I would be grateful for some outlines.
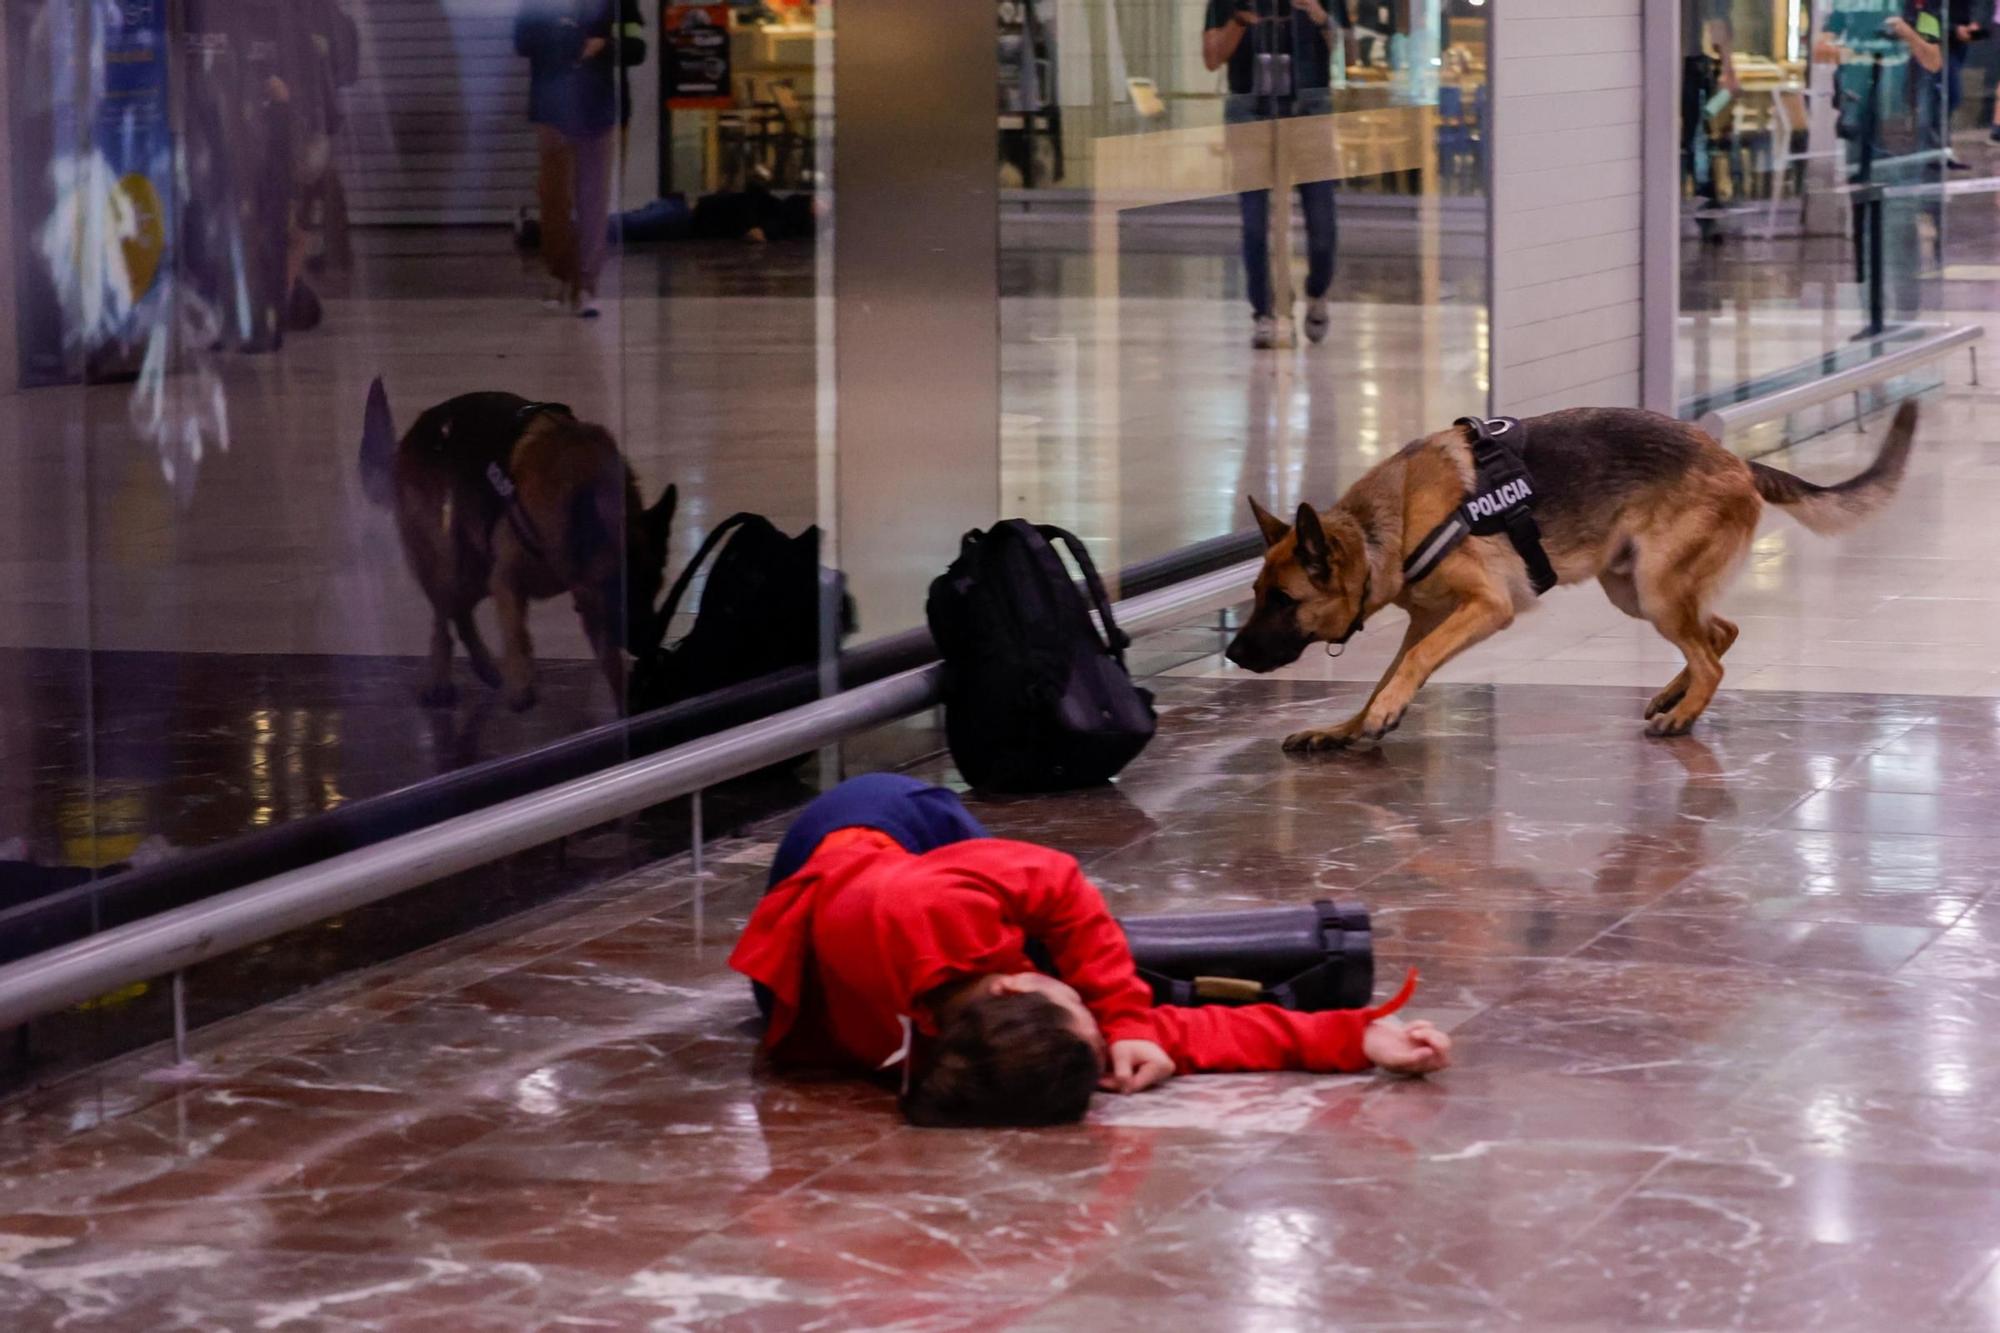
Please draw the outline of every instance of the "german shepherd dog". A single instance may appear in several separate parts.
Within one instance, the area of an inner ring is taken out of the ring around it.
[[[1574,409],[1525,420],[1521,453],[1536,492],[1534,512],[1547,556],[1561,584],[1595,578],[1618,609],[1651,624],[1683,653],[1687,665],[1644,710],[1650,736],[1683,735],[1706,710],[1723,676],[1721,660],[1738,636],[1738,626],[1711,611],[1712,602],[1747,552],[1767,501],[1821,535],[1842,532],[1886,506],[1904,474],[1917,420],[1916,404],[1904,403],[1872,465],[1846,482],[1822,487],[1761,463],[1745,462],[1691,424],[1634,409]],[[1470,495],[1475,477],[1471,428],[1456,426],[1411,443],[1369,471],[1323,514],[1302,503],[1291,526],[1249,500],[1267,546],[1251,616],[1225,653],[1230,661],[1260,674],[1285,666],[1313,642],[1344,644],[1373,612],[1393,603],[1409,612],[1409,626],[1395,659],[1359,714],[1337,726],[1288,736],[1287,751],[1328,750],[1380,739],[1396,728],[1420,686],[1448,660],[1507,626],[1536,599],[1524,562],[1505,534],[1469,537],[1413,587],[1404,581],[1404,559]]]
[[[677,491],[671,484],[651,508],[644,505],[633,474],[606,428],[578,420],[566,408],[493,391],[462,395],[428,409],[398,441],[382,382],[372,385],[360,459],[364,491],[374,503],[393,507],[406,560],[434,610],[426,704],[444,707],[456,698],[451,679],[452,633],[455,629],[476,675],[520,711],[535,702],[533,650],[527,626],[528,602],[569,593],[618,706],[626,700],[626,652],[642,652],[653,644],[654,603],[660,593]],[[497,668],[480,635],[473,610],[490,594],[496,603],[502,634],[502,659]]]

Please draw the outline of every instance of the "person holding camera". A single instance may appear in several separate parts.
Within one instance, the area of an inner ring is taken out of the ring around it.
[[[1226,66],[1229,94],[1224,113],[1229,123],[1331,113],[1332,62],[1339,32],[1350,50],[1354,39],[1345,0],[1208,0],[1203,41],[1204,65],[1212,71]],[[1275,311],[1269,247],[1271,190],[1243,191],[1239,196],[1247,293],[1254,314],[1253,346],[1262,350],[1291,343],[1291,311]],[[1333,181],[1321,180],[1297,185],[1307,230],[1306,335],[1316,344],[1325,338],[1331,324],[1327,296],[1334,275],[1337,233]]]

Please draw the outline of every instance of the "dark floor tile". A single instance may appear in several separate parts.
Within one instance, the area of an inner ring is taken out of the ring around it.
[[[445,1265],[529,1264],[625,1279],[663,1261],[728,1216],[720,1200],[710,1200],[712,1210],[690,1210],[677,1195],[650,1182],[579,1181],[572,1179],[497,1179],[473,1173],[457,1174],[434,1169],[384,1187],[346,1196],[301,1214],[267,1218],[243,1235],[209,1235],[191,1219],[182,1239],[254,1245],[264,1250],[368,1257],[382,1252],[384,1237],[395,1237],[392,1251],[397,1257]]]
[[[2000,1328],[2000,1250],[1995,1250],[1993,1265],[1967,1285],[1964,1291],[1949,1302],[1937,1326],[1944,1333],[1993,1333]]]
[[[898,1135],[682,1250],[675,1261],[696,1269],[760,1272],[781,1280],[856,1298],[919,1280],[926,1287],[992,1298],[1029,1292],[1048,1293],[1122,1252],[1131,1238],[1174,1213],[1234,1166],[1268,1154],[1279,1138],[1182,1135],[1104,1126],[1085,1126],[1040,1134],[971,1136],[912,1130]]]
[[[1328,1132],[1301,1136],[1270,1161],[1223,1178],[1196,1202],[1174,1213],[1075,1285],[1074,1296],[1150,1302],[1191,1300],[1316,1313],[1339,1324],[1446,1318],[1464,1323],[1507,1314],[1499,1295],[1521,1269],[1560,1248],[1634,1187],[1662,1159],[1659,1153],[1574,1145],[1494,1144],[1483,1151],[1440,1157],[1415,1156],[1391,1140]]]
[[[1837,974],[1688,966],[1645,961],[1615,962],[1575,960],[1551,963],[1516,990],[1466,1022],[1454,1034],[1494,1081],[1521,1070],[1589,1079],[1740,1090],[1754,1081],[1768,1063],[1837,1020],[1841,1003],[1853,1001],[1853,988]]]
[[[1869,790],[1879,792],[1989,794],[2000,792],[2000,746],[1993,731],[1920,726],[1858,760],[1832,784],[1837,789]]]
[[[1630,962],[1789,971],[1799,969],[1888,975],[1906,963],[1942,933],[1942,927],[1797,920],[1742,919],[1715,914],[1680,916],[1659,906],[1640,910],[1591,941],[1574,955],[1581,961]]]
[[[1370,919],[1378,950],[1411,960],[1417,965],[1446,956],[1557,958],[1573,955],[1626,918],[1622,911],[1566,911],[1549,907],[1495,907],[1468,900],[1459,906],[1376,906]]]
[[[1816,832],[1782,829],[1745,840],[1714,864],[1696,871],[1654,905],[1657,911],[1679,915],[1708,914],[1773,921],[1840,921],[1944,927],[1952,925],[1986,896],[2000,870],[2000,838],[1944,838],[1841,830]]]
[[[235,1250],[203,1244],[162,1244],[124,1250],[87,1243],[35,1250],[9,1267],[9,1282],[0,1285],[0,1325],[24,1329],[80,1328],[103,1333],[212,1333],[216,1330],[310,1328],[317,1333],[383,1333],[424,1328],[481,1333],[547,1328],[587,1299],[607,1293],[603,1277],[517,1263],[467,1264],[378,1252],[371,1255],[333,1255],[260,1248]],[[655,1320],[698,1311],[703,1293],[730,1291],[728,1282],[641,1285],[635,1278],[622,1285]]]
[[[1819,792],[1776,819],[1776,826],[1823,831],[1851,831],[1888,834],[1912,834],[1942,837],[1991,837],[2000,826],[2000,790],[1991,794],[1958,792],[1922,793],[1849,788]]]
[[[1428,835],[1410,833],[1397,836],[1392,844],[1408,853],[1394,868],[1359,884],[1358,895],[1374,907],[1438,906],[1544,907],[1578,911],[1624,911],[1656,901],[1694,872],[1724,861],[1744,835],[1738,831],[1688,822],[1635,830],[1484,816],[1459,822]]]
[[[1754,1329],[1936,1327],[1956,1295],[1992,1264],[2000,1200],[1985,1172],[1934,1166],[1885,1165],[1789,1154],[1753,1163],[1682,1158],[1667,1162],[1571,1245],[1522,1271],[1506,1294],[1508,1305],[1530,1325],[1561,1319],[1612,1327]]]
[[[1953,994],[2000,1003],[2000,901],[1989,897],[1963,916],[1897,974],[1899,978],[1915,986],[1947,989]]]

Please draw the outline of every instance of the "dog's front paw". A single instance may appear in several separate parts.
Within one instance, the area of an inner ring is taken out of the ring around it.
[[[1683,715],[1682,710],[1676,708],[1671,711],[1655,715],[1650,718],[1645,729],[1647,735],[1651,737],[1674,737],[1688,734],[1697,719],[1698,715]]]
[[[457,694],[455,685],[449,680],[431,682],[419,691],[418,699],[423,706],[433,708],[449,708],[456,702]]]
[[[505,693],[505,700],[509,708],[517,712],[525,711],[533,707],[537,701],[537,693],[533,683],[510,689]]]
[[[1288,736],[1283,743],[1283,749],[1289,753],[1321,752],[1345,748],[1353,743],[1354,734],[1350,723],[1331,729],[1301,731]]]
[[[1359,738],[1371,741],[1379,741],[1399,727],[1407,710],[1407,704],[1393,707],[1378,705],[1370,709],[1360,722],[1358,732]]]

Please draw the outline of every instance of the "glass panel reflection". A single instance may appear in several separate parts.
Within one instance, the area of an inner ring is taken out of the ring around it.
[[[1940,1],[1860,0],[1772,7],[1741,0],[1685,0],[1683,6],[1682,137],[1683,237],[1680,384],[1686,411],[1767,393],[1878,355],[1933,321],[1940,307],[1937,289],[1947,122],[1966,51]]]
[[[432,781],[449,774],[529,787],[565,775],[535,767],[551,752],[603,762],[708,728],[698,699],[779,670],[816,674],[841,629],[842,600],[817,551],[825,354],[822,170],[831,12],[796,0],[754,6],[615,0],[10,0],[4,10],[7,336],[0,343],[0,409],[11,516],[0,550],[0,744],[19,780],[0,787],[0,936],[7,958],[456,812]],[[392,950],[572,886],[685,841],[685,813],[590,840],[591,851],[518,881],[497,870],[469,918],[407,902],[360,934]],[[220,985],[251,993],[325,972],[244,964]],[[177,880],[147,897],[121,871],[162,866]],[[687,713],[672,733],[634,719],[671,702]],[[312,948],[345,953],[330,925]]]
[[[1202,0],[1198,3],[1002,2],[999,161],[1002,180],[1003,494],[1008,505],[1079,531],[1108,570],[1249,526],[1245,491],[1283,503],[1336,492],[1386,450],[1443,419],[1486,407],[1486,6],[1463,0],[1349,6],[1339,0]]]

